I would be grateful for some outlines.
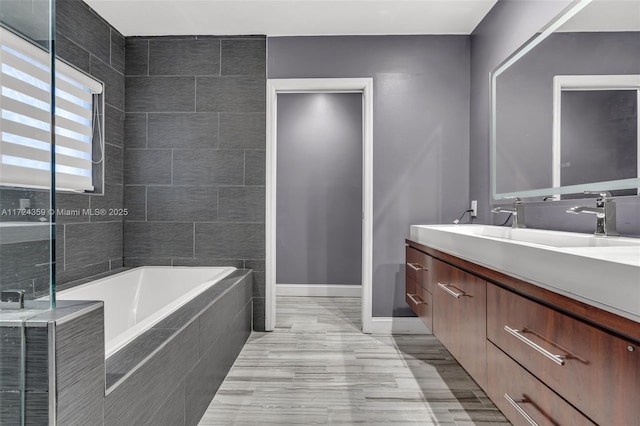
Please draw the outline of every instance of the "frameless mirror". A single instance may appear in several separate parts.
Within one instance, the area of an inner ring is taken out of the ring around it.
[[[581,193],[585,191],[611,191],[616,195],[637,195],[640,184],[640,123],[638,119],[638,105],[640,101],[640,0],[581,0],[575,2],[492,73],[491,113],[492,194],[495,199],[515,196],[528,197]]]

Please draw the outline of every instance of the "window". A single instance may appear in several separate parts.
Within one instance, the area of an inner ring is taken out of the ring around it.
[[[49,188],[51,179],[51,86],[49,53],[7,30],[0,27],[1,99],[0,185],[33,188]],[[102,93],[102,84],[57,59],[55,65],[55,157],[56,189],[71,191],[94,191],[92,165],[101,163],[104,155],[103,139],[98,95]],[[94,140],[96,144],[97,161],[93,161]]]

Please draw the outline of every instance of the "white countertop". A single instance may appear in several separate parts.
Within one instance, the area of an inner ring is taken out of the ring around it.
[[[633,320],[640,323],[640,239],[616,237],[596,237],[592,235],[531,229],[516,229],[485,225],[412,225],[410,229],[410,239],[419,243],[528,282]]]

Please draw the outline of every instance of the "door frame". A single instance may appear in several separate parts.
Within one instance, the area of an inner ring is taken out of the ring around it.
[[[362,292],[361,296],[362,310],[362,330],[366,333],[372,333],[372,297],[373,237],[373,78],[314,78],[310,79],[267,79],[266,130],[266,195],[265,240],[265,330],[274,331],[276,320],[276,228],[277,146],[277,95],[287,93],[361,93],[363,97],[363,142],[362,157],[363,161],[362,226]]]

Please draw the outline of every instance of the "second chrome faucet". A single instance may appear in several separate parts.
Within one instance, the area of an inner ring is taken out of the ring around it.
[[[567,210],[567,213],[575,214],[586,213],[595,214],[597,219],[595,235],[598,236],[619,236],[616,227],[616,206],[614,201],[609,192],[585,192],[585,194],[597,194],[599,195],[596,201],[596,207],[576,206]]]

